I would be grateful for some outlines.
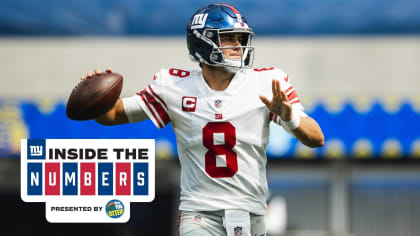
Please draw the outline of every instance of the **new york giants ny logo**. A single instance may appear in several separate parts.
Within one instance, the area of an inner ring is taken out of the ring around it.
[[[45,139],[28,139],[27,142],[27,158],[29,159],[33,159],[40,160],[45,159],[45,152],[46,148],[45,143]]]
[[[192,29],[200,29],[204,27],[208,14],[199,14],[195,15],[192,21],[191,28]]]
[[[42,156],[43,150],[42,146],[30,146],[30,152],[31,156]]]

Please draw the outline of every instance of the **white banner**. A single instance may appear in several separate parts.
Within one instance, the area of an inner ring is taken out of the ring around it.
[[[155,194],[155,142],[151,139],[21,139],[21,199],[26,202],[46,202],[46,219],[50,222],[70,222],[89,223],[112,222],[116,223],[127,222],[130,217],[130,202],[148,202],[153,201]]]

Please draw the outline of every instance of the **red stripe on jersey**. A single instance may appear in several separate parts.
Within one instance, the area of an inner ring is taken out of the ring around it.
[[[273,122],[277,123],[277,116],[278,118],[277,114],[274,114],[273,118]]]
[[[154,91],[150,85],[148,87],[149,89],[155,97],[157,97],[160,102],[168,109],[167,105],[166,104]]]
[[[152,114],[154,118],[158,124],[160,128],[163,128],[162,124],[159,121],[156,115],[149,105],[145,98],[144,99],[144,95],[141,93],[137,93],[137,95],[139,95],[142,99],[143,101],[146,105],[148,109]]]
[[[291,104],[295,104],[300,102],[300,100],[296,100],[292,102],[291,103]]]
[[[145,90],[144,89],[141,93],[146,97],[148,102],[154,107],[157,112],[162,121],[163,121],[164,125],[168,124],[170,121],[170,119],[167,113],[159,102],[155,100],[155,98],[149,93]]]
[[[278,115],[271,112],[270,113],[270,120],[274,122],[279,124],[280,122],[278,120]]]
[[[178,228],[177,226],[178,230],[178,236],[180,236],[180,228],[181,220],[182,210],[179,211],[178,220]]]
[[[288,95],[289,102],[290,101],[294,99],[297,98],[297,94],[296,91],[294,91]]]
[[[292,86],[288,88],[284,93],[286,94],[292,90],[294,88]]]

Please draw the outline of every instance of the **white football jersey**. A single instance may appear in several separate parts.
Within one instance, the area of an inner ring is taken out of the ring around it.
[[[155,75],[149,86],[128,101],[135,102],[137,106],[142,108],[157,127],[162,128],[170,122],[177,138],[178,154],[181,165],[181,199],[180,210],[193,211],[208,211],[228,209],[242,209],[258,215],[263,215],[266,210],[266,195],[268,190],[266,175],[266,150],[268,142],[270,120],[281,124],[280,118],[269,111],[258,95],[265,95],[270,101],[272,97],[272,79],[280,80],[282,90],[286,92],[293,106],[294,115],[306,116],[300,103],[296,93],[290,83],[288,77],[282,70],[271,68],[242,70],[236,73],[226,90],[222,91],[215,91],[210,88],[203,77],[201,71],[191,71],[175,69],[163,69]],[[130,121],[136,121],[135,105],[126,106],[126,113]]]

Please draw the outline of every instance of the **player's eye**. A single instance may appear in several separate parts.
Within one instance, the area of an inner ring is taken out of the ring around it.
[[[249,36],[245,34],[241,35],[239,39],[238,38],[239,42],[241,42],[241,45],[246,46],[248,44]]]
[[[242,45],[246,45],[248,40],[248,37],[247,39],[246,35],[241,34],[239,35],[221,35],[220,38],[221,42],[224,43],[235,44],[237,42]]]
[[[224,36],[224,38],[223,36],[221,40],[224,42],[233,42],[234,41],[234,37],[230,36]]]

